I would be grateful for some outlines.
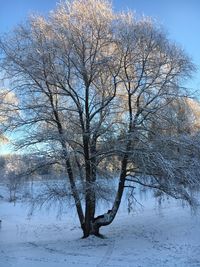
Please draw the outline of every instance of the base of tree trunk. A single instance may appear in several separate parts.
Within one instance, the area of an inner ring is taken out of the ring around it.
[[[82,239],[83,237],[83,239],[88,237],[91,236],[96,236],[96,237],[104,239],[106,237],[99,232],[99,228],[94,228],[96,229],[93,229],[84,233]]]
[[[82,239],[85,239],[89,237],[90,236],[95,236],[102,239],[106,239],[106,236],[102,234],[98,233],[92,233],[88,235],[83,235]]]
[[[97,237],[103,239],[107,238],[106,237],[105,235],[99,233],[94,235]]]

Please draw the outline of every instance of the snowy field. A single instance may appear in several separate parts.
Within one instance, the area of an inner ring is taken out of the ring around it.
[[[87,239],[81,239],[82,233],[78,225],[77,219],[74,213],[65,214],[59,218],[56,217],[56,212],[52,210],[48,213],[43,210],[37,213],[29,219],[28,215],[28,211],[25,205],[21,204],[14,205],[3,200],[0,200],[0,219],[2,219],[2,223],[0,231],[0,267],[76,267],[104,267],[108,266],[117,267],[148,267],[152,266],[157,267],[200,267],[200,215],[193,216],[187,207],[183,208],[176,201],[165,202],[161,208],[156,207],[153,199],[150,197],[145,200],[140,200],[145,204],[142,209],[138,207],[133,213],[128,214],[126,208],[121,208],[118,215],[115,220],[110,226],[103,228],[101,232],[106,236],[105,240],[94,237],[90,237]]]

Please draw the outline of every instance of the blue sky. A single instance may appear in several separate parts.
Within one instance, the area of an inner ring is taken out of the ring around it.
[[[177,41],[186,51],[192,58],[199,69],[195,75],[193,80],[188,85],[196,89],[200,88],[200,0],[121,0],[113,0],[113,5],[115,10],[125,10],[129,9],[134,10],[140,15],[144,14],[156,18],[165,28],[168,32],[171,39]],[[55,7],[57,0],[0,0],[0,34],[10,30],[17,24],[24,21],[28,15],[34,12],[46,14]]]

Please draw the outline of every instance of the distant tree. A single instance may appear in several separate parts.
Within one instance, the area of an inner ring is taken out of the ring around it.
[[[4,157],[2,155],[0,158],[0,169],[4,169],[6,161]]]
[[[4,168],[2,171],[2,176],[3,184],[7,186],[6,187],[9,193],[9,199],[8,197],[9,202],[15,202],[17,199],[17,193],[21,193],[23,186],[23,177],[21,176],[21,172],[23,172],[24,164],[20,157],[16,155],[10,155],[4,157]]]
[[[50,13],[49,17],[32,16],[27,23],[17,27],[11,36],[6,36],[1,39],[0,46],[2,53],[1,68],[11,80],[18,100],[19,117],[9,126],[22,131],[21,138],[17,140],[16,145],[19,149],[46,156],[49,165],[56,163],[65,167],[84,237],[92,234],[100,236],[99,229],[103,226],[109,225],[114,219],[118,211],[125,188],[131,188],[137,184],[147,187],[179,199],[187,200],[190,205],[195,205],[192,190],[199,188],[199,143],[197,138],[192,141],[190,133],[184,130],[175,134],[171,131],[174,120],[179,120],[178,111],[172,106],[179,98],[188,95],[182,85],[184,80],[190,76],[194,68],[190,60],[180,48],[169,40],[164,31],[152,19],[145,17],[138,19],[130,13],[117,14],[112,11],[112,7],[107,1],[89,0],[76,0],[59,4],[56,10]],[[110,210],[99,216],[96,215],[97,196],[100,189],[98,185],[102,176],[118,177],[118,184]],[[169,111],[168,106],[173,109],[173,117]],[[167,128],[158,130],[158,126]],[[58,191],[50,191],[54,193],[58,196]],[[63,190],[59,195],[64,197]],[[81,187],[78,177],[81,177]]]
[[[0,88],[0,144],[3,144],[8,143],[9,140],[8,139],[4,134],[7,128],[11,121],[15,119],[15,115],[16,115],[18,109],[17,106],[17,99],[15,95],[11,90],[3,88]]]

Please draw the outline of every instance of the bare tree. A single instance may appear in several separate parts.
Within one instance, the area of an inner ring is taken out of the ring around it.
[[[193,206],[194,202],[188,190],[199,185],[199,164],[197,159],[191,168],[191,172],[183,168],[184,160],[191,160],[191,151],[198,149],[198,142],[191,143],[191,139],[188,132],[178,133],[174,136],[168,135],[170,131],[162,128],[159,135],[156,131],[155,123],[159,122],[159,126],[173,127],[165,108],[181,97],[186,96],[186,90],[181,86],[184,79],[190,77],[194,67],[190,60],[180,48],[168,40],[164,31],[149,18],[136,19],[134,15],[127,13],[115,14],[107,1],[89,0],[76,0],[72,2],[60,4],[55,11],[51,13],[47,19],[40,16],[32,16],[26,24],[18,26],[12,35],[2,38],[0,44],[3,56],[1,62],[1,68],[12,81],[12,85],[20,102],[18,106],[18,118],[9,126],[22,132],[21,139],[16,142],[17,148],[34,153],[39,153],[49,159],[49,164],[61,164],[65,167],[84,237],[94,234],[99,236],[99,229],[111,223],[116,216],[124,191],[125,187],[133,187],[132,183],[155,189],[176,198],[185,199]],[[118,176],[118,185],[111,209],[102,215],[96,217],[96,207],[99,178],[107,175],[114,177]],[[80,190],[77,169],[81,178],[82,186]],[[176,151],[173,158],[171,152],[176,145]],[[164,142],[165,146],[161,147],[160,142]],[[186,156],[180,158],[181,152]]]
[[[13,91],[3,87],[1,88],[0,89],[0,144],[4,144],[9,142],[8,137],[4,136],[6,135],[4,134],[8,126],[8,123],[10,126],[10,122],[14,120],[18,109],[17,106],[17,99]]]

